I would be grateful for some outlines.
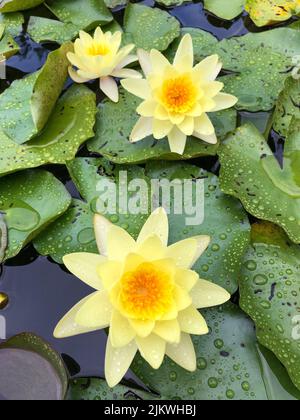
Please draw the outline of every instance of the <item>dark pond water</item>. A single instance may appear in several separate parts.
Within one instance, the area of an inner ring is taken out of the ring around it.
[[[56,324],[66,312],[76,303],[92,291],[80,281],[66,272],[64,268],[54,263],[49,259],[38,256],[30,245],[19,256],[3,266],[0,273],[0,292],[5,292],[9,297],[9,304],[0,314],[6,318],[7,324],[7,337],[26,331],[38,334],[51,343],[58,352],[62,353],[72,375],[89,376],[103,376],[103,363],[106,338],[104,332],[99,332],[64,340],[55,340],[52,335],[53,330]],[[201,3],[194,3],[170,9],[170,13],[178,18],[183,26],[195,27],[203,29],[212,33],[220,39],[228,37],[237,36],[256,30],[250,22],[247,16],[243,16],[229,23],[219,20],[205,12]],[[43,64],[53,45],[40,45],[32,42],[27,34],[25,24],[24,31],[17,39],[21,47],[21,54],[11,58],[8,62],[7,80],[1,82],[1,92],[14,80],[39,69]],[[64,182],[73,196],[78,195],[65,169],[61,167],[50,167],[51,171]],[[268,117],[265,113],[256,114],[240,113],[240,121],[251,118],[263,129]],[[274,136],[272,143],[274,150],[279,156],[282,149],[282,141]],[[30,13],[34,15],[53,17],[46,8],[40,7]],[[218,162],[213,159],[205,161],[205,166],[214,171],[218,171]],[[122,19],[123,11],[119,10],[114,14],[118,20]],[[79,153],[87,154],[85,148]],[[153,5],[152,1],[147,1],[147,5]]]

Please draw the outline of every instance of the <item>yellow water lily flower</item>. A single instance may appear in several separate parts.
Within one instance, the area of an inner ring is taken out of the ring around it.
[[[100,78],[100,88],[113,102],[118,102],[119,97],[118,86],[114,78],[141,78],[140,73],[132,69],[125,69],[127,65],[137,61],[137,56],[130,54],[135,47],[132,43],[120,49],[122,38],[122,34],[119,30],[113,34],[110,32],[103,33],[100,27],[95,30],[94,37],[83,31],[80,31],[79,37],[74,44],[74,51],[67,54],[68,59],[72,65],[69,68],[70,77],[77,83],[84,83],[94,79]]]
[[[69,270],[96,291],[76,305],[58,324],[53,335],[59,339],[110,327],[106,350],[105,373],[108,384],[112,387],[119,383],[129,368],[137,352],[155,369],[160,368],[165,355],[187,370],[193,372],[196,368],[196,357],[194,347],[189,334],[201,335],[209,333],[207,324],[197,309],[219,305],[229,300],[230,296],[226,290],[210,282],[200,279],[192,267],[209,245],[210,240],[209,236],[197,236],[168,246],[168,236],[169,232],[168,217],[163,209],[158,209],[149,217],[136,241],[123,229],[112,224],[105,218],[99,215],[95,215],[95,232],[100,255],[85,253],[70,254],[64,257],[64,263]]]
[[[220,93],[224,86],[221,82],[215,81],[221,70],[222,66],[217,55],[212,55],[194,67],[194,54],[192,37],[188,34],[183,37],[176,54],[173,64],[168,61],[163,54],[154,49],[149,53],[139,49],[140,63],[146,77],[145,79],[133,81],[129,79],[121,82],[124,89],[144,100],[137,109],[137,113],[141,116],[131,134],[131,142],[137,142],[150,135],[159,140],[167,136],[169,141],[171,151],[178,154],[182,155],[185,149],[187,137],[192,135],[208,143],[217,144],[215,129],[207,114],[232,107],[237,103],[237,98],[228,94]]]

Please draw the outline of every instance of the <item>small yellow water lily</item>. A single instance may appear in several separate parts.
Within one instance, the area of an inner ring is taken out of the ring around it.
[[[99,215],[95,215],[95,232],[100,255],[85,253],[70,254],[64,257],[64,264],[77,277],[97,291],[81,301],[59,322],[53,334],[59,339],[110,327],[106,350],[105,373],[108,384],[112,387],[119,383],[129,368],[138,350],[146,361],[155,369],[161,367],[165,354],[188,371],[194,371],[196,367],[196,357],[194,347],[189,334],[201,335],[209,333],[207,324],[197,309],[219,305],[229,300],[230,296],[226,290],[210,282],[201,279],[191,268],[206,249],[210,241],[209,236],[197,236],[168,246],[169,227],[166,212],[162,209],[158,209],[149,217],[136,241],[123,229],[112,224],[105,218]]]
[[[120,49],[122,38],[122,34],[119,30],[113,34],[110,32],[103,33],[102,29],[99,27],[95,30],[94,37],[83,31],[80,31],[79,37],[74,44],[74,51],[67,54],[68,59],[72,65],[69,68],[70,77],[77,83],[84,83],[94,79],[100,78],[100,88],[113,102],[118,102],[119,98],[118,86],[114,78],[141,78],[141,74],[133,69],[125,69],[126,66],[138,60],[137,56],[129,54],[135,48],[134,44],[128,45]],[[72,67],[75,66],[76,70]]]
[[[232,107],[238,102],[237,98],[228,94],[220,93],[223,88],[224,84],[215,80],[221,70],[222,66],[217,55],[212,55],[194,67],[194,54],[192,37],[188,34],[183,37],[178,49],[173,64],[168,61],[164,55],[154,49],[149,53],[142,50],[138,52],[140,63],[147,79],[133,81],[127,78],[121,82],[123,87],[131,93],[144,100],[137,108],[137,113],[141,116],[131,134],[131,142],[137,142],[150,135],[159,140],[167,136],[169,141],[171,151],[181,155],[185,149],[187,137],[192,135],[208,143],[217,144],[215,129],[207,114]]]

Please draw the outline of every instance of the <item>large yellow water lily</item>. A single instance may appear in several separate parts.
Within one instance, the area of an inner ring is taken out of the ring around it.
[[[125,69],[127,65],[137,61],[137,56],[130,54],[135,47],[132,43],[120,49],[122,38],[122,34],[119,30],[113,34],[109,32],[104,33],[99,26],[95,31],[94,38],[84,31],[80,31],[80,37],[74,42],[74,53],[70,52],[66,55],[72,65],[69,69],[70,76],[76,83],[84,83],[91,80],[100,78],[100,88],[113,102],[118,102],[119,96],[118,87],[114,77],[119,78],[141,78],[140,73],[132,69]]]
[[[228,292],[213,283],[200,279],[197,273],[191,269],[194,264],[209,245],[210,240],[209,236],[199,236],[184,240],[168,247],[168,219],[164,209],[158,209],[149,217],[136,241],[123,229],[112,224],[100,215],[95,216],[95,232],[100,255],[85,253],[78,253],[65,256],[64,262],[68,270],[97,291],[76,305],[58,324],[54,333],[55,337],[62,338],[89,332],[103,328],[110,327],[106,353],[105,373],[108,384],[112,387],[119,383],[129,368],[137,352],[154,368],[158,369],[162,364],[165,354],[178,364],[189,371],[196,370],[196,357],[194,347],[189,334],[201,335],[209,333],[207,324],[197,309],[223,304],[230,298]]]
[[[237,103],[237,98],[229,94],[221,93],[224,84],[215,80],[223,67],[217,55],[210,56],[194,67],[194,59],[193,42],[191,36],[188,34],[183,37],[172,65],[159,51],[153,50],[149,53],[139,50],[139,56],[140,62],[146,78],[141,80],[125,80],[121,82],[125,89],[144,100],[137,109],[137,113],[141,116],[131,134],[131,142],[137,142],[150,135],[159,140],[168,136],[171,151],[182,155],[186,145],[187,137],[192,135],[208,143],[217,144],[217,138],[214,127],[207,114],[232,107]]]

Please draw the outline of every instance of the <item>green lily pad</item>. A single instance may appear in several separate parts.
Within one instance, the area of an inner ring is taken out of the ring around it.
[[[40,233],[39,232],[64,213],[70,205],[71,199],[69,194],[63,185],[51,174],[43,170],[29,170],[24,172],[7,176],[0,179],[0,188],[1,192],[0,211],[4,214],[8,232],[8,247],[5,255],[5,259],[11,258],[18,254],[24,246]]]
[[[220,56],[223,63],[224,69],[237,73],[239,75],[228,75],[221,78],[225,85],[225,91],[233,94],[239,98],[237,108],[255,112],[260,111],[268,111],[272,109],[276,102],[278,97],[284,86],[285,80],[289,75],[293,66],[294,57],[300,54],[300,32],[289,28],[278,28],[267,32],[250,34],[240,37],[233,38],[221,41],[218,45],[216,51]]]
[[[212,13],[220,18],[227,20],[231,20],[235,18],[240,15],[243,11],[244,10],[245,0],[204,0],[204,5],[206,9]]]
[[[1,109],[0,120],[0,127],[15,143],[22,144],[28,141],[39,133],[45,126],[50,115],[61,92],[68,74],[68,67],[69,63],[66,56],[67,52],[73,49],[72,42],[64,45],[59,49],[49,54],[46,63],[42,69],[22,79],[14,81],[10,87],[4,91],[0,97],[0,105]]]
[[[0,380],[0,393],[6,400],[61,400],[65,397],[68,387],[68,375],[64,364],[58,353],[46,342],[42,338],[30,333],[24,333],[11,338],[0,346],[0,364],[2,374]]]
[[[151,179],[166,179],[171,181],[178,180],[194,180],[204,180],[204,190],[194,184],[190,193],[191,197],[183,195],[179,198],[174,198],[174,191],[171,196],[172,204],[169,218],[170,226],[170,243],[174,243],[186,238],[199,235],[211,235],[211,243],[209,248],[196,264],[194,268],[202,278],[209,280],[223,287],[233,294],[238,289],[238,279],[241,266],[241,260],[246,250],[250,240],[250,225],[246,214],[239,202],[223,194],[220,190],[218,177],[195,166],[184,163],[166,163],[154,162],[146,165],[146,174]],[[199,212],[202,205],[204,220],[190,220],[191,216],[195,216],[195,205]],[[183,214],[176,214],[174,207],[181,198],[184,208]]]
[[[77,36],[79,31],[77,26],[76,26],[71,23],[66,23],[51,19],[35,16],[31,16],[29,20],[27,32],[34,41],[38,43],[48,41],[55,42],[61,44],[73,40]]]
[[[93,217],[95,213],[99,211],[98,204],[101,193],[104,193],[108,181],[114,185],[119,185],[122,180],[126,182],[125,178],[121,178],[125,173],[129,183],[133,179],[143,179],[147,183],[148,181],[142,168],[134,166],[127,167],[121,166],[116,167],[104,159],[88,158],[78,158],[68,163],[69,171],[74,182],[85,202],[78,200],[74,200],[70,209],[59,219],[47,229],[43,231],[39,237],[35,240],[34,245],[38,252],[42,255],[49,255],[57,262],[62,263],[62,259],[64,255],[75,252],[98,252],[95,240],[93,224]],[[128,214],[125,208],[121,212],[122,203],[117,196],[117,205],[116,209],[107,210],[107,217],[113,222],[127,230],[132,236],[137,237],[142,227],[150,213],[150,199],[143,199],[142,205],[146,214]],[[136,192],[128,193],[128,200],[138,200],[139,196]],[[106,184],[101,186],[100,182],[105,182]],[[129,202],[126,200],[126,207]]]
[[[6,27],[6,31],[13,37],[15,37],[19,35],[22,30],[22,26],[24,22],[24,18],[22,14],[23,13],[14,12],[16,13],[2,14],[0,12],[0,24],[4,24]]]
[[[2,0],[0,4],[0,12],[3,13],[12,12],[16,12],[33,8],[43,3],[45,1],[43,0]]]
[[[268,223],[253,225],[252,242],[245,258],[240,282],[241,294],[241,307],[249,314],[256,324],[258,341],[273,352],[286,368],[294,384],[300,389],[300,305],[299,294],[300,290],[299,271],[299,264],[300,252],[299,247],[292,244],[281,229]]]
[[[124,6],[128,4],[129,0],[104,0],[107,7],[111,9],[113,9],[119,6]]]
[[[279,23],[285,21],[289,19],[295,15],[300,15],[300,5],[298,0],[246,0],[245,7],[251,18],[258,27]]]
[[[160,51],[165,51],[176,38],[180,36],[180,24],[178,20],[166,12],[156,8],[151,8],[143,5],[130,3],[126,9],[124,21],[124,30],[127,41],[133,42],[137,48],[142,48],[146,50],[150,50],[154,48]]]
[[[148,392],[135,388],[131,386],[122,385],[118,385],[111,390],[104,379],[88,378],[83,378],[71,381],[67,400],[75,401],[79,401],[84,400],[88,401],[103,400],[108,401],[116,400],[114,401],[127,400],[127,401],[134,400],[152,400],[156,399],[154,395]]]
[[[0,132],[0,176],[23,169],[37,167],[48,163],[59,164],[65,164],[68,160],[72,160],[77,152],[79,146],[94,135],[95,111],[96,113],[95,95],[92,91],[83,85],[79,86],[74,85],[60,98],[43,132],[37,137],[24,145],[18,145],[10,139],[3,133]]]
[[[279,97],[276,106],[272,119],[273,123],[273,129],[277,132],[283,137],[287,137],[293,117],[300,120],[300,80],[296,80],[291,77],[286,80],[284,88]]]
[[[104,25],[111,22],[113,19],[112,15],[105,4],[104,0],[47,0],[46,5],[59,20],[65,23],[70,23],[83,30],[92,30],[100,25]]]
[[[134,144],[129,141],[130,134],[138,118],[136,111],[137,106],[141,103],[140,99],[120,88],[120,101],[116,104],[106,100],[99,106],[99,111],[97,117],[96,129],[96,134],[94,138],[88,142],[88,148],[91,152],[95,152],[104,156],[111,161],[120,164],[142,163],[148,160],[184,160],[202,156],[211,156],[216,154],[219,145],[210,145],[192,137],[188,139],[187,145],[184,153],[182,156],[170,152],[170,147],[167,139],[157,141],[152,136]],[[223,138],[228,133],[234,130],[236,126],[237,115],[235,109],[231,109],[211,114],[211,116],[219,138]]]
[[[19,52],[20,49],[18,44],[14,41],[13,37],[9,34],[6,28],[6,25],[0,23],[0,57],[2,56],[6,58],[7,59]]]
[[[7,227],[6,223],[2,214],[0,214],[0,263],[2,263],[5,257],[5,253],[7,248]]]
[[[220,177],[221,187],[224,192],[240,199],[247,211],[257,218],[273,222],[283,228],[293,242],[300,243],[300,182],[298,174],[299,165],[300,138],[299,133],[300,121],[295,121],[285,147],[283,170],[280,166],[261,133],[252,124],[247,124],[237,129],[236,133],[228,137],[224,144],[219,148],[219,155],[221,163],[221,173]]]
[[[288,381],[287,374],[283,372],[276,359],[271,367],[257,346],[253,324],[239,308],[229,303],[218,309],[214,308],[202,312],[210,328],[210,333],[206,336],[194,338],[197,358],[197,369],[196,373],[190,373],[179,367],[167,358],[159,370],[154,370],[139,357],[135,359],[132,369],[143,382],[152,390],[160,394],[163,400],[265,400],[296,399],[300,398],[300,394]]]

